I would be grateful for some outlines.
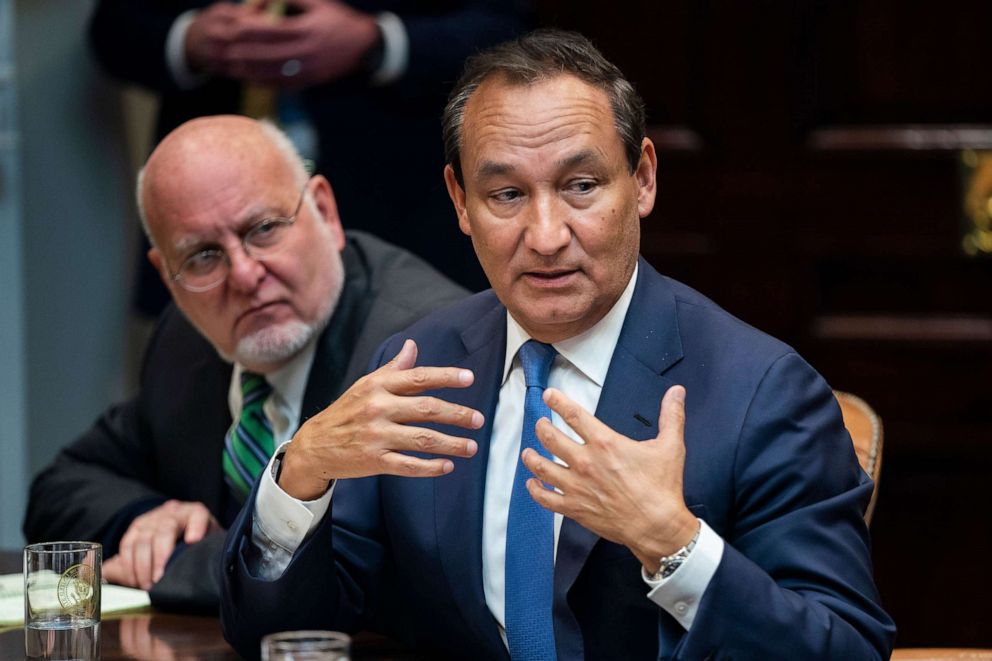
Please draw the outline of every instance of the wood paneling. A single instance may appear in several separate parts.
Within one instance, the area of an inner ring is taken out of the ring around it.
[[[992,584],[992,498],[988,494],[992,446],[992,259],[963,254],[962,149],[992,149],[992,89],[987,45],[992,5],[984,0],[944,2],[917,0],[754,0],[643,0],[608,9],[593,0],[539,1],[543,22],[587,33],[626,73],[648,101],[650,134],[659,144],[659,199],[654,214],[643,222],[642,252],[659,269],[694,286],[743,319],[792,343],[838,388],[863,396],[879,412],[886,426],[886,456],[873,531],[877,578],[884,602],[900,626],[899,646],[992,646],[988,599]]]

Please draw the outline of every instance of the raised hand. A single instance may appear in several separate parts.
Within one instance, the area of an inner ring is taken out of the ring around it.
[[[301,500],[311,500],[325,493],[329,480],[384,474],[418,477],[438,476],[451,472],[455,466],[450,459],[414,457],[404,452],[419,452],[460,457],[472,457],[478,449],[475,441],[416,426],[409,423],[436,423],[478,430],[485,420],[480,412],[436,397],[419,396],[424,391],[446,388],[463,388],[472,385],[474,377],[471,371],[452,367],[414,367],[417,354],[416,343],[407,339],[397,356],[377,370],[359,380],[331,405],[305,423],[295,435],[283,459],[279,485],[290,495]]]
[[[568,466],[563,466],[545,458],[532,449],[523,450],[523,462],[537,476],[527,482],[528,492],[543,507],[573,519],[599,536],[630,548],[649,571],[656,571],[659,558],[672,553],[689,542],[698,528],[697,520],[686,507],[683,498],[685,390],[682,386],[674,386],[666,392],[661,404],[658,437],[645,441],[634,441],[614,431],[557,389],[548,388],[544,401],[586,442],[578,444],[543,417],[535,427],[541,444]],[[542,482],[558,490],[544,488]]]

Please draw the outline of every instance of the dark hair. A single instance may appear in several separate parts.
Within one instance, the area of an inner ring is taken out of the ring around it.
[[[641,144],[646,133],[644,102],[618,68],[607,60],[586,37],[578,33],[554,29],[539,29],[476,54],[467,59],[463,73],[450,95],[442,116],[442,129],[446,162],[452,166],[458,183],[463,184],[460,157],[464,111],[469,98],[487,78],[498,75],[511,84],[527,85],[563,74],[570,74],[604,91],[608,97],[617,129],[622,140],[631,173],[635,170],[641,154]]]

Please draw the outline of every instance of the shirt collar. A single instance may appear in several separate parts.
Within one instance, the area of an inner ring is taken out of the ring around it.
[[[317,342],[318,334],[285,365],[276,370],[265,375],[267,382],[272,386],[274,394],[279,398],[281,405],[286,407],[291,425],[299,419],[302,403],[309,374],[314,358]],[[232,412],[239,412],[241,407],[240,377],[244,369],[242,365],[235,364],[232,376],[231,386],[229,394],[229,402]]]
[[[634,291],[639,265],[635,263],[635,268],[626,287],[617,301],[607,314],[591,328],[578,335],[552,344],[558,353],[587,377],[599,386],[603,386],[612,358]],[[508,311],[507,318],[507,341],[503,375],[501,383],[505,383],[519,348],[531,338]]]

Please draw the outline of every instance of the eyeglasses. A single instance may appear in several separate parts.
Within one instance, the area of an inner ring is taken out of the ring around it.
[[[226,280],[229,274],[231,265],[230,258],[224,250],[217,248],[204,248],[187,257],[182,263],[179,269],[170,276],[172,280],[190,292],[202,292],[212,289]],[[299,214],[310,181],[304,186],[294,211],[289,217],[273,217],[260,220],[251,226],[241,238],[242,247],[247,256],[257,260],[272,256],[284,247],[284,240]]]

